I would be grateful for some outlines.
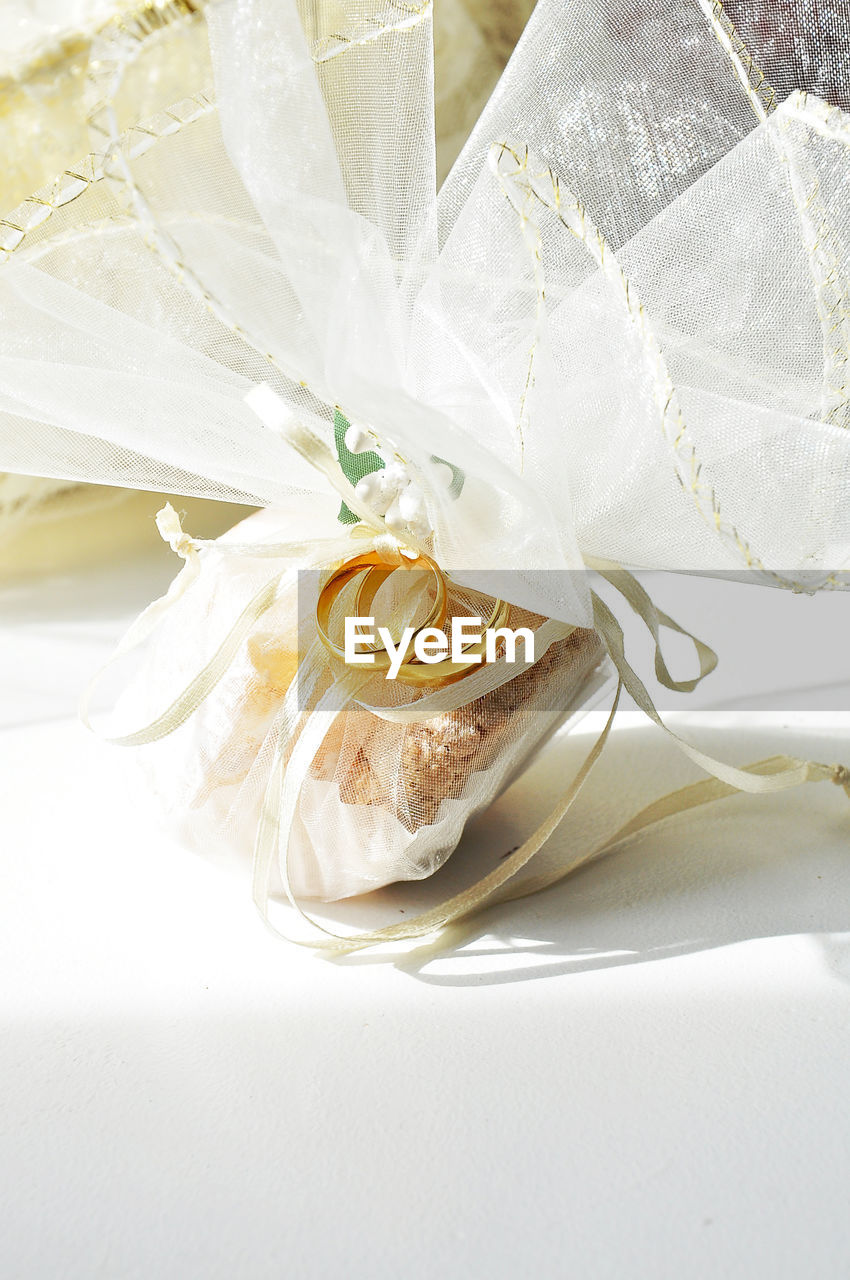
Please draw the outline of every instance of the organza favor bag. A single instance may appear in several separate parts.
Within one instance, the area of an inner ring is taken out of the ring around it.
[[[499,597],[522,614],[586,634],[589,673],[604,646],[637,705],[660,718],[624,651],[623,631],[586,572],[621,566],[738,573],[762,584],[808,590],[845,585],[850,557],[850,268],[850,124],[842,109],[797,91],[780,102],[719,0],[540,1],[504,75],[438,195],[435,172],[431,5],[368,1],[222,0],[204,5],[159,5],[157,22],[206,22],[211,71],[142,120],[132,114],[132,71],[152,35],[151,21],[126,19],[102,33],[89,65],[92,150],[0,225],[0,468],[250,502],[285,513],[285,538],[199,547],[166,515],[165,532],[187,564],[178,587],[133,629],[154,645],[139,731],[123,738],[171,751],[177,808],[255,827],[256,897],[264,905],[271,860],[305,892],[350,892],[375,871],[348,843],[351,819],[384,826],[392,854],[375,880],[437,864],[458,834],[451,805],[471,814],[573,704],[575,655],[564,631],[556,663],[535,673],[550,705],[523,724],[537,693],[515,700],[505,746],[461,769],[458,795],[447,764],[433,793],[404,779],[408,738],[346,674],[312,662],[310,645],[290,648],[291,622],[263,631],[286,570],[337,572],[360,553],[432,562],[457,591]],[[445,908],[437,923],[470,911],[520,871],[573,800],[609,728],[537,831],[470,896]],[[799,761],[735,770],[682,746],[726,788],[769,791],[814,777],[846,777]],[[653,633],[674,625],[624,577],[618,585]],[[277,637],[311,676],[288,685]],[[459,757],[469,711],[436,744]],[[794,49],[816,57],[820,42],[802,27]],[[349,855],[357,875],[334,878]],[[422,748],[434,716],[419,721]],[[699,645],[701,675],[712,662]]]
[[[455,849],[468,818],[489,804],[545,738],[598,695],[610,677],[603,646],[594,631],[554,624],[524,609],[510,610],[510,626],[531,628],[536,638],[534,662],[497,663],[445,688],[434,682],[415,690],[373,674],[343,706],[328,706],[347,673],[341,663],[332,664],[316,639],[314,601],[319,575],[291,570],[281,576],[279,563],[253,555],[305,522],[304,504],[292,499],[285,509],[269,509],[245,520],[210,549],[195,580],[156,627],[146,661],[118,707],[120,721],[137,725],[154,720],[196,677],[252,600],[271,584],[272,603],[242,631],[225,673],[182,726],[139,747],[140,759],[157,799],[188,843],[208,852],[213,847],[238,857],[252,854],[278,742],[285,738],[287,768],[296,742],[305,761],[296,791],[296,806],[285,844],[289,886],[296,897],[334,900],[432,874]],[[446,628],[454,615],[488,617],[493,600],[455,587]],[[304,748],[305,722],[314,748]]]

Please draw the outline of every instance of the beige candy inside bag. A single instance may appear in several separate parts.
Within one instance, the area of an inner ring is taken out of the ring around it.
[[[436,716],[401,723],[385,717],[424,695],[374,675],[337,717],[330,717],[301,784],[287,849],[280,842],[290,888],[297,897],[331,901],[432,874],[453,852],[470,817],[491,803],[536,748],[599,688],[603,648],[595,632],[578,629],[547,647],[533,665],[486,694]],[[301,600],[302,636],[298,637],[298,580],[293,572],[282,579],[274,604],[245,635],[226,673],[187,721],[167,737],[139,749],[156,793],[183,837],[197,848],[251,857],[279,733],[291,748],[334,681],[330,663],[322,663],[313,688],[292,687],[309,642],[311,621]],[[292,519],[269,510],[248,518],[205,556],[198,580],[168,613],[154,638],[144,669],[123,698],[122,718],[152,720],[177,696],[220,645],[247,603],[281,568],[274,560],[223,550],[229,543],[275,540]],[[493,602],[467,591],[452,596],[454,611],[485,613]],[[510,626],[538,629],[545,620],[524,610],[512,610]],[[287,725],[278,730],[287,697],[290,710]]]

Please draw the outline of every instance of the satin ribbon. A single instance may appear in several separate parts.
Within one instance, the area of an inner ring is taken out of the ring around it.
[[[282,748],[282,736],[277,726],[275,756],[264,801],[255,854],[254,900],[263,918],[275,933],[296,943],[326,952],[344,953],[378,945],[424,937],[474,915],[485,907],[531,895],[555,884],[581,866],[604,855],[637,833],[670,817],[740,792],[771,793],[810,782],[829,780],[842,786],[850,799],[850,772],[841,766],[798,760],[781,754],[740,768],[720,762],[691,746],[663,723],[641,681],[625,658],[622,630],[605,603],[593,592],[595,624],[620,675],[611,709],[602,731],[575,776],[546,817],[519,848],[475,884],[428,911],[400,923],[351,935],[337,934],[306,911],[292,890],[289,869],[289,837],[299,795],[315,754],[335,720],[365,680],[361,673],[331,687],[317,707],[313,730],[300,737],[288,761]],[[680,749],[713,776],[661,797],[628,820],[617,832],[586,852],[569,853],[546,872],[512,887],[509,882],[535,857],[573,806],[607,742],[624,686],[649,717],[671,736]],[[278,860],[284,892],[292,908],[319,935],[301,939],[279,928],[272,917],[271,874]],[[686,683],[693,687],[717,662],[711,649],[694,640],[701,660],[701,675]],[[626,573],[620,581],[643,618],[643,589]],[[656,668],[666,670],[664,660],[657,655]],[[652,634],[654,614],[649,610],[648,626]],[[414,706],[423,720],[422,702]],[[690,635],[673,622],[673,630]],[[672,688],[678,682],[662,681]]]
[[[336,718],[354,701],[387,720],[413,724],[455,710],[516,677],[532,664],[498,661],[402,707],[378,707],[362,701],[358,696],[375,673],[361,669],[335,669],[329,687],[317,694],[327,675],[326,659],[317,640],[309,648],[271,729],[273,759],[263,801],[254,852],[253,896],[264,919],[277,932],[289,938],[272,920],[271,877],[277,861],[286,896],[297,914],[319,935],[293,941],[324,951],[341,952],[426,936],[492,905],[540,891],[644,829],[671,816],[737,792],[770,793],[813,781],[830,780],[842,786],[850,799],[850,773],[846,768],[778,756],[739,768],[714,759],[678,736],[664,723],[644,685],[626,658],[623,630],[607,603],[592,591],[595,627],[620,677],[606,724],[570,784],[545,818],[519,848],[475,884],[421,915],[386,927],[350,935],[336,934],[305,911],[291,888],[289,866],[290,835],[301,790],[315,756]],[[639,708],[711,777],[656,800],[598,846],[567,858],[540,875],[511,886],[510,881],[533,859],[572,807],[607,743],[623,687]],[[294,542],[268,545],[211,542],[217,552],[291,558],[307,564],[339,565],[357,542],[372,549],[397,543],[378,516],[360,502],[323,439],[288,416],[276,426],[300,453],[331,479],[343,498],[365,520],[352,539],[332,540],[323,548]],[[717,664],[715,653],[656,607],[640,584],[624,570],[606,570],[601,575],[617,589],[648,628],[655,645],[655,671],[660,683],[673,691],[691,691]],[[278,597],[285,574],[277,573],[251,598],[212,657],[167,708],[146,727],[110,738],[118,746],[153,743],[181,726],[215,688],[248,635]],[[174,510],[167,506],[158,521],[161,533],[186,563],[168,592],[145,611],[122,640],[109,664],[145,640],[167,611],[198,577],[200,543],[186,535]],[[661,651],[660,633],[665,627],[692,640],[699,662],[699,675],[684,681],[673,680]],[[549,620],[537,630],[536,659],[574,628]]]
[[[714,759],[680,738],[663,722],[643,684],[625,657],[623,630],[605,602],[593,592],[594,624],[621,676],[607,722],[576,775],[547,816],[518,849],[478,882],[428,912],[400,923],[350,936],[334,933],[308,913],[292,891],[288,866],[290,835],[301,789],[319,748],[337,717],[354,701],[387,720],[410,724],[452,711],[508,681],[533,664],[500,661],[473,673],[466,681],[437,690],[402,707],[375,707],[358,697],[374,673],[341,668],[311,708],[317,690],[328,675],[324,653],[317,640],[306,653],[271,730],[273,756],[255,844],[253,890],[255,903],[269,926],[289,940],[324,951],[340,952],[425,936],[490,906],[540,891],[644,829],[671,816],[742,791],[773,792],[808,782],[831,779],[850,793],[850,774],[842,768],[778,756],[739,769]],[[682,751],[714,776],[658,799],[598,846],[570,855],[543,874],[511,887],[510,882],[533,859],[574,804],[608,739],[623,686],[643,712],[670,735]],[[247,636],[277,598],[286,574],[277,574],[252,597],[206,665],[164,711],[145,727],[110,739],[121,746],[153,743],[179,727],[214,689]],[[620,591],[647,626],[656,644],[656,674],[668,688],[694,687],[717,663],[712,651],[658,610],[637,581],[624,571],[603,575]],[[700,661],[700,674],[688,681],[673,681],[659,648],[662,625],[692,639]],[[277,863],[288,902],[316,933],[309,939],[296,938],[278,928],[272,916],[271,881]],[[144,639],[182,592],[175,589],[149,607],[119,647],[118,656]],[[536,632],[537,660],[555,642],[573,629],[548,620]],[[188,552],[189,543],[175,531],[176,515],[163,522],[174,538],[178,551]]]

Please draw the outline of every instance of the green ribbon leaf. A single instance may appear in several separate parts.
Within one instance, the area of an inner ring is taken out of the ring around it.
[[[334,437],[337,456],[342,472],[354,487],[364,477],[385,467],[385,461],[377,452],[371,451],[355,454],[348,449],[345,443],[345,435],[350,423],[340,409],[336,408],[334,414]],[[442,463],[450,468],[452,477],[448,492],[453,499],[458,498],[463,488],[465,476],[463,471],[447,460],[432,454],[432,462]],[[337,517],[341,523],[350,525],[358,523],[360,519],[343,500]]]
[[[436,455],[431,455],[431,462],[440,463],[449,467],[452,473],[452,480],[449,487],[448,493],[453,499],[457,499],[462,491],[465,480],[465,473],[459,468],[446,459]]]
[[[334,434],[337,457],[343,473],[352,485],[356,486],[359,480],[385,466],[385,461],[378,453],[371,451],[354,454],[345,445],[345,435],[350,423],[343,413],[337,407],[334,414]],[[342,501],[337,519],[344,524],[357,524],[361,519]]]

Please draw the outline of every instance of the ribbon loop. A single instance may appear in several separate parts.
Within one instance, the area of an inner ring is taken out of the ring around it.
[[[807,763],[796,761],[780,773],[762,776],[717,760],[696,748],[678,735],[664,723],[643,683],[626,658],[623,631],[607,604],[593,591],[594,625],[619,673],[624,686],[638,707],[673,739],[683,752],[706,772],[736,789],[754,793],[773,792],[808,781]]]
[[[626,600],[637,615],[645,623],[655,643],[655,673],[660,684],[674,692],[692,692],[706,676],[716,668],[718,660],[716,653],[707,645],[681,626],[667,614],[659,610],[641,584],[633,575],[622,569],[612,570],[600,570],[600,576],[610,583]],[[699,675],[690,679],[678,681],[672,678],[661,650],[660,632],[663,627],[692,641],[699,661]]]

